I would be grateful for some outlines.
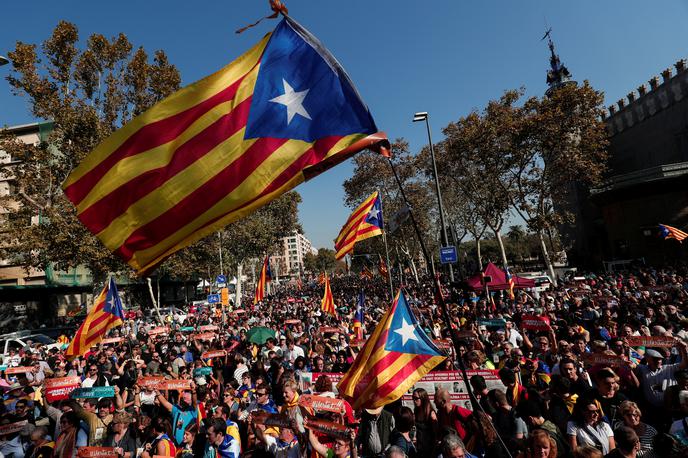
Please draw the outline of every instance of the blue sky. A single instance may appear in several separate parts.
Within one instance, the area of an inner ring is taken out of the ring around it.
[[[608,106],[680,59],[688,56],[688,43],[685,38],[688,4],[685,0],[658,3],[633,0],[580,0],[575,2],[541,1],[492,1],[478,2],[443,0],[419,2],[383,0],[350,0],[344,3],[325,0],[286,0],[290,15],[316,35],[343,64],[368,105],[379,127],[392,138],[405,137],[416,152],[428,141],[423,126],[410,122],[415,111],[429,111],[434,141],[441,139],[441,127],[500,95],[505,89],[525,86],[529,95],[542,94],[546,88],[545,75],[549,61],[546,43],[539,41],[547,25],[552,27],[558,53],[577,81],[587,80],[605,93]],[[238,36],[233,31],[269,13],[267,0],[244,0],[191,2],[150,0],[107,2],[66,0],[58,2],[4,2],[0,30],[0,55],[6,55],[17,40],[36,43],[46,38],[60,18],[76,23],[83,39],[95,31],[110,37],[123,31],[136,46],[144,46],[147,50],[164,49],[183,77],[183,84],[188,84],[226,65],[273,28],[277,21],[266,21]],[[299,211],[306,234],[317,247],[329,247],[348,214],[341,184],[353,171],[348,162],[297,188],[304,199]],[[12,96],[5,80],[9,66],[0,67],[0,126],[33,122],[23,99]]]

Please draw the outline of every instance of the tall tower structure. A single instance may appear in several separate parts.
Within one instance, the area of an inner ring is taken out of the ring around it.
[[[558,88],[568,84],[577,84],[577,82],[572,79],[571,74],[567,68],[567,67],[562,64],[559,57],[556,53],[554,44],[551,37],[552,28],[549,28],[541,40],[548,39],[548,46],[550,50],[550,68],[547,72],[547,83],[549,87],[546,92],[546,96],[550,96],[552,92]]]

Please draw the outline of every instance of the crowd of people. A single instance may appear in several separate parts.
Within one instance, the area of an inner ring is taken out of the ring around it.
[[[434,370],[489,370],[498,376],[503,388],[489,388],[483,376],[473,374],[468,382],[476,398],[471,410],[453,401],[449,390],[413,388],[410,403],[400,400],[380,408],[355,411],[347,400],[332,403],[341,409],[321,409],[304,401],[309,394],[337,400],[334,374],[346,373],[364,343],[353,332],[354,314],[360,291],[365,293],[364,333],[369,336],[392,300],[386,279],[337,275],[331,282],[338,316],[334,317],[319,311],[323,287],[313,280],[310,284],[275,287],[263,302],[253,305],[247,296],[242,308],[223,311],[209,306],[192,308],[182,323],[165,316],[163,324],[137,315],[109,333],[109,339],[70,361],[61,349],[34,344],[5,358],[0,388],[4,399],[0,424],[0,452],[5,457],[76,457],[84,447],[107,447],[117,456],[126,458],[163,456],[236,458],[243,456],[294,458],[305,456],[418,458],[507,457],[688,457],[688,318],[683,316],[688,299],[688,269],[642,269],[629,272],[585,276],[538,294],[517,290],[512,299],[506,290],[485,296],[453,284],[445,290],[451,323],[444,322],[429,278],[403,286],[421,328],[438,343],[455,331],[460,346],[447,349],[447,359]],[[65,396],[55,396],[55,379],[73,378],[80,388]],[[535,316],[548,324],[534,328],[524,325],[524,316]],[[317,374],[309,385],[301,383],[307,373]]]

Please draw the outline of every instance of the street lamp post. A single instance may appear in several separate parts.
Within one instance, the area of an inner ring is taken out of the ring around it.
[[[431,131],[429,125],[429,116],[427,112],[418,112],[414,114],[413,122],[425,121],[427,130],[429,144],[430,146],[431,158],[435,183],[438,202],[441,229],[442,233],[442,246],[449,246],[446,226],[445,224],[444,211],[442,202],[441,193],[436,163],[433,144],[431,136]],[[453,284],[454,280],[453,266],[449,262],[449,268],[450,280]]]

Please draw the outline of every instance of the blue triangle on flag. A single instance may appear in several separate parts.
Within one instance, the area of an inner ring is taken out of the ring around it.
[[[389,351],[393,351],[401,353],[420,354],[435,356],[444,356],[419,325],[409,306],[404,294],[400,290],[393,314],[390,325],[385,349]]]

